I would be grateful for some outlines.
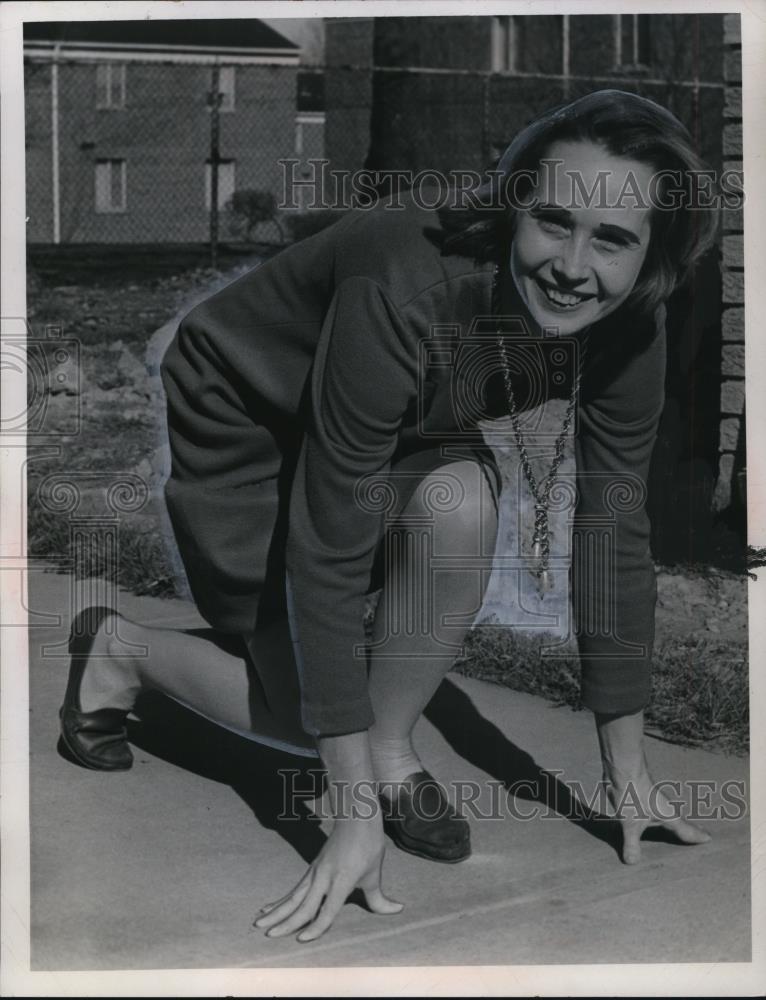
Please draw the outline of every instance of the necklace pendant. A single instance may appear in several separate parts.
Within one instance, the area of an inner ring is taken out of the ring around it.
[[[553,573],[548,569],[543,569],[538,575],[537,579],[538,583],[537,587],[540,598],[544,599],[545,595],[551,592],[554,588]]]
[[[544,569],[539,566],[530,572],[535,582],[535,586],[536,592],[540,600],[544,600],[546,595],[554,590],[554,582],[552,572],[548,569]]]
[[[530,574],[534,580],[537,593],[540,599],[544,599],[545,595],[554,589],[554,585],[553,574],[547,566],[544,559],[542,543],[537,539],[532,545],[531,552],[533,563],[529,570]]]

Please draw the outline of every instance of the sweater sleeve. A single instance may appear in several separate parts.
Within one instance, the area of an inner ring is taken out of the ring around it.
[[[367,666],[364,654],[363,612],[376,547],[383,530],[383,513],[362,497],[364,477],[388,471],[406,407],[417,390],[417,334],[403,323],[375,281],[354,276],[343,281],[335,293],[322,328],[311,377],[308,420],[292,486],[286,561],[301,687],[303,725],[314,735],[334,735],[367,729],[374,720],[367,687]]]
[[[577,502],[573,532],[572,575],[572,603],[582,671],[582,699],[585,706],[599,713],[631,714],[643,708],[649,699],[656,599],[656,581],[650,549],[650,525],[645,505],[649,467],[664,400],[665,352],[664,308],[660,308],[655,335],[644,339],[640,348],[624,363],[613,362],[599,380],[600,388],[581,404],[575,440],[577,471]]]

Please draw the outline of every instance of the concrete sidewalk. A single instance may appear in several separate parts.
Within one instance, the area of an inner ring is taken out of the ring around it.
[[[64,645],[68,631],[71,581],[64,575],[32,573],[30,608],[62,616],[58,623],[31,629],[31,709],[32,969],[41,970],[334,966],[747,961],[750,956],[749,895],[749,817],[705,821],[714,839],[702,847],[684,848],[657,834],[645,842],[642,863],[630,868],[619,863],[612,823],[572,821],[554,813],[523,822],[517,815],[543,805],[518,796],[496,795],[500,819],[472,818],[473,857],[460,865],[437,865],[389,848],[384,869],[384,888],[407,905],[398,917],[376,917],[348,904],[321,943],[300,946],[293,938],[272,941],[250,927],[257,908],[289,891],[320,847],[324,836],[317,820],[279,821],[282,787],[277,768],[305,769],[313,764],[237,738],[159,698],[146,700],[141,722],[130,725],[136,763],[129,773],[107,774],[80,769],[57,754],[58,714],[68,668]],[[523,779],[566,812],[566,780],[580,780],[586,790],[594,786],[600,771],[592,718],[503,688],[455,676],[445,681],[418,728],[418,746],[428,767],[445,785],[460,780],[481,782],[480,809],[490,812],[493,792]],[[649,740],[650,763],[656,779],[717,782],[748,779],[748,762]],[[201,624],[190,604],[120,594],[119,609],[131,618],[183,628]]]

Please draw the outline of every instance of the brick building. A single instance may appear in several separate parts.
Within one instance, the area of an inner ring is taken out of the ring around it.
[[[326,151],[333,167],[352,169],[365,165],[379,169],[482,169],[537,112],[602,87],[616,87],[641,93],[664,104],[696,130],[702,155],[718,168],[721,162],[720,138],[723,107],[722,64],[722,15],[716,14],[576,15],[326,19],[327,102]]]
[[[26,140],[29,241],[36,243],[198,242],[208,238],[211,191],[211,90],[216,66],[220,93],[218,195],[220,207],[235,189],[254,188],[280,195],[283,177],[278,159],[322,154],[323,115],[314,103],[304,114],[299,99],[300,49],[259,20],[222,20],[31,23],[25,25]]]

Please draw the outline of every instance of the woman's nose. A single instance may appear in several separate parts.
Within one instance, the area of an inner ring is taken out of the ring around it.
[[[552,263],[553,276],[557,283],[561,285],[574,288],[587,280],[587,248],[584,242],[574,237],[570,237],[561,248],[561,252]]]

